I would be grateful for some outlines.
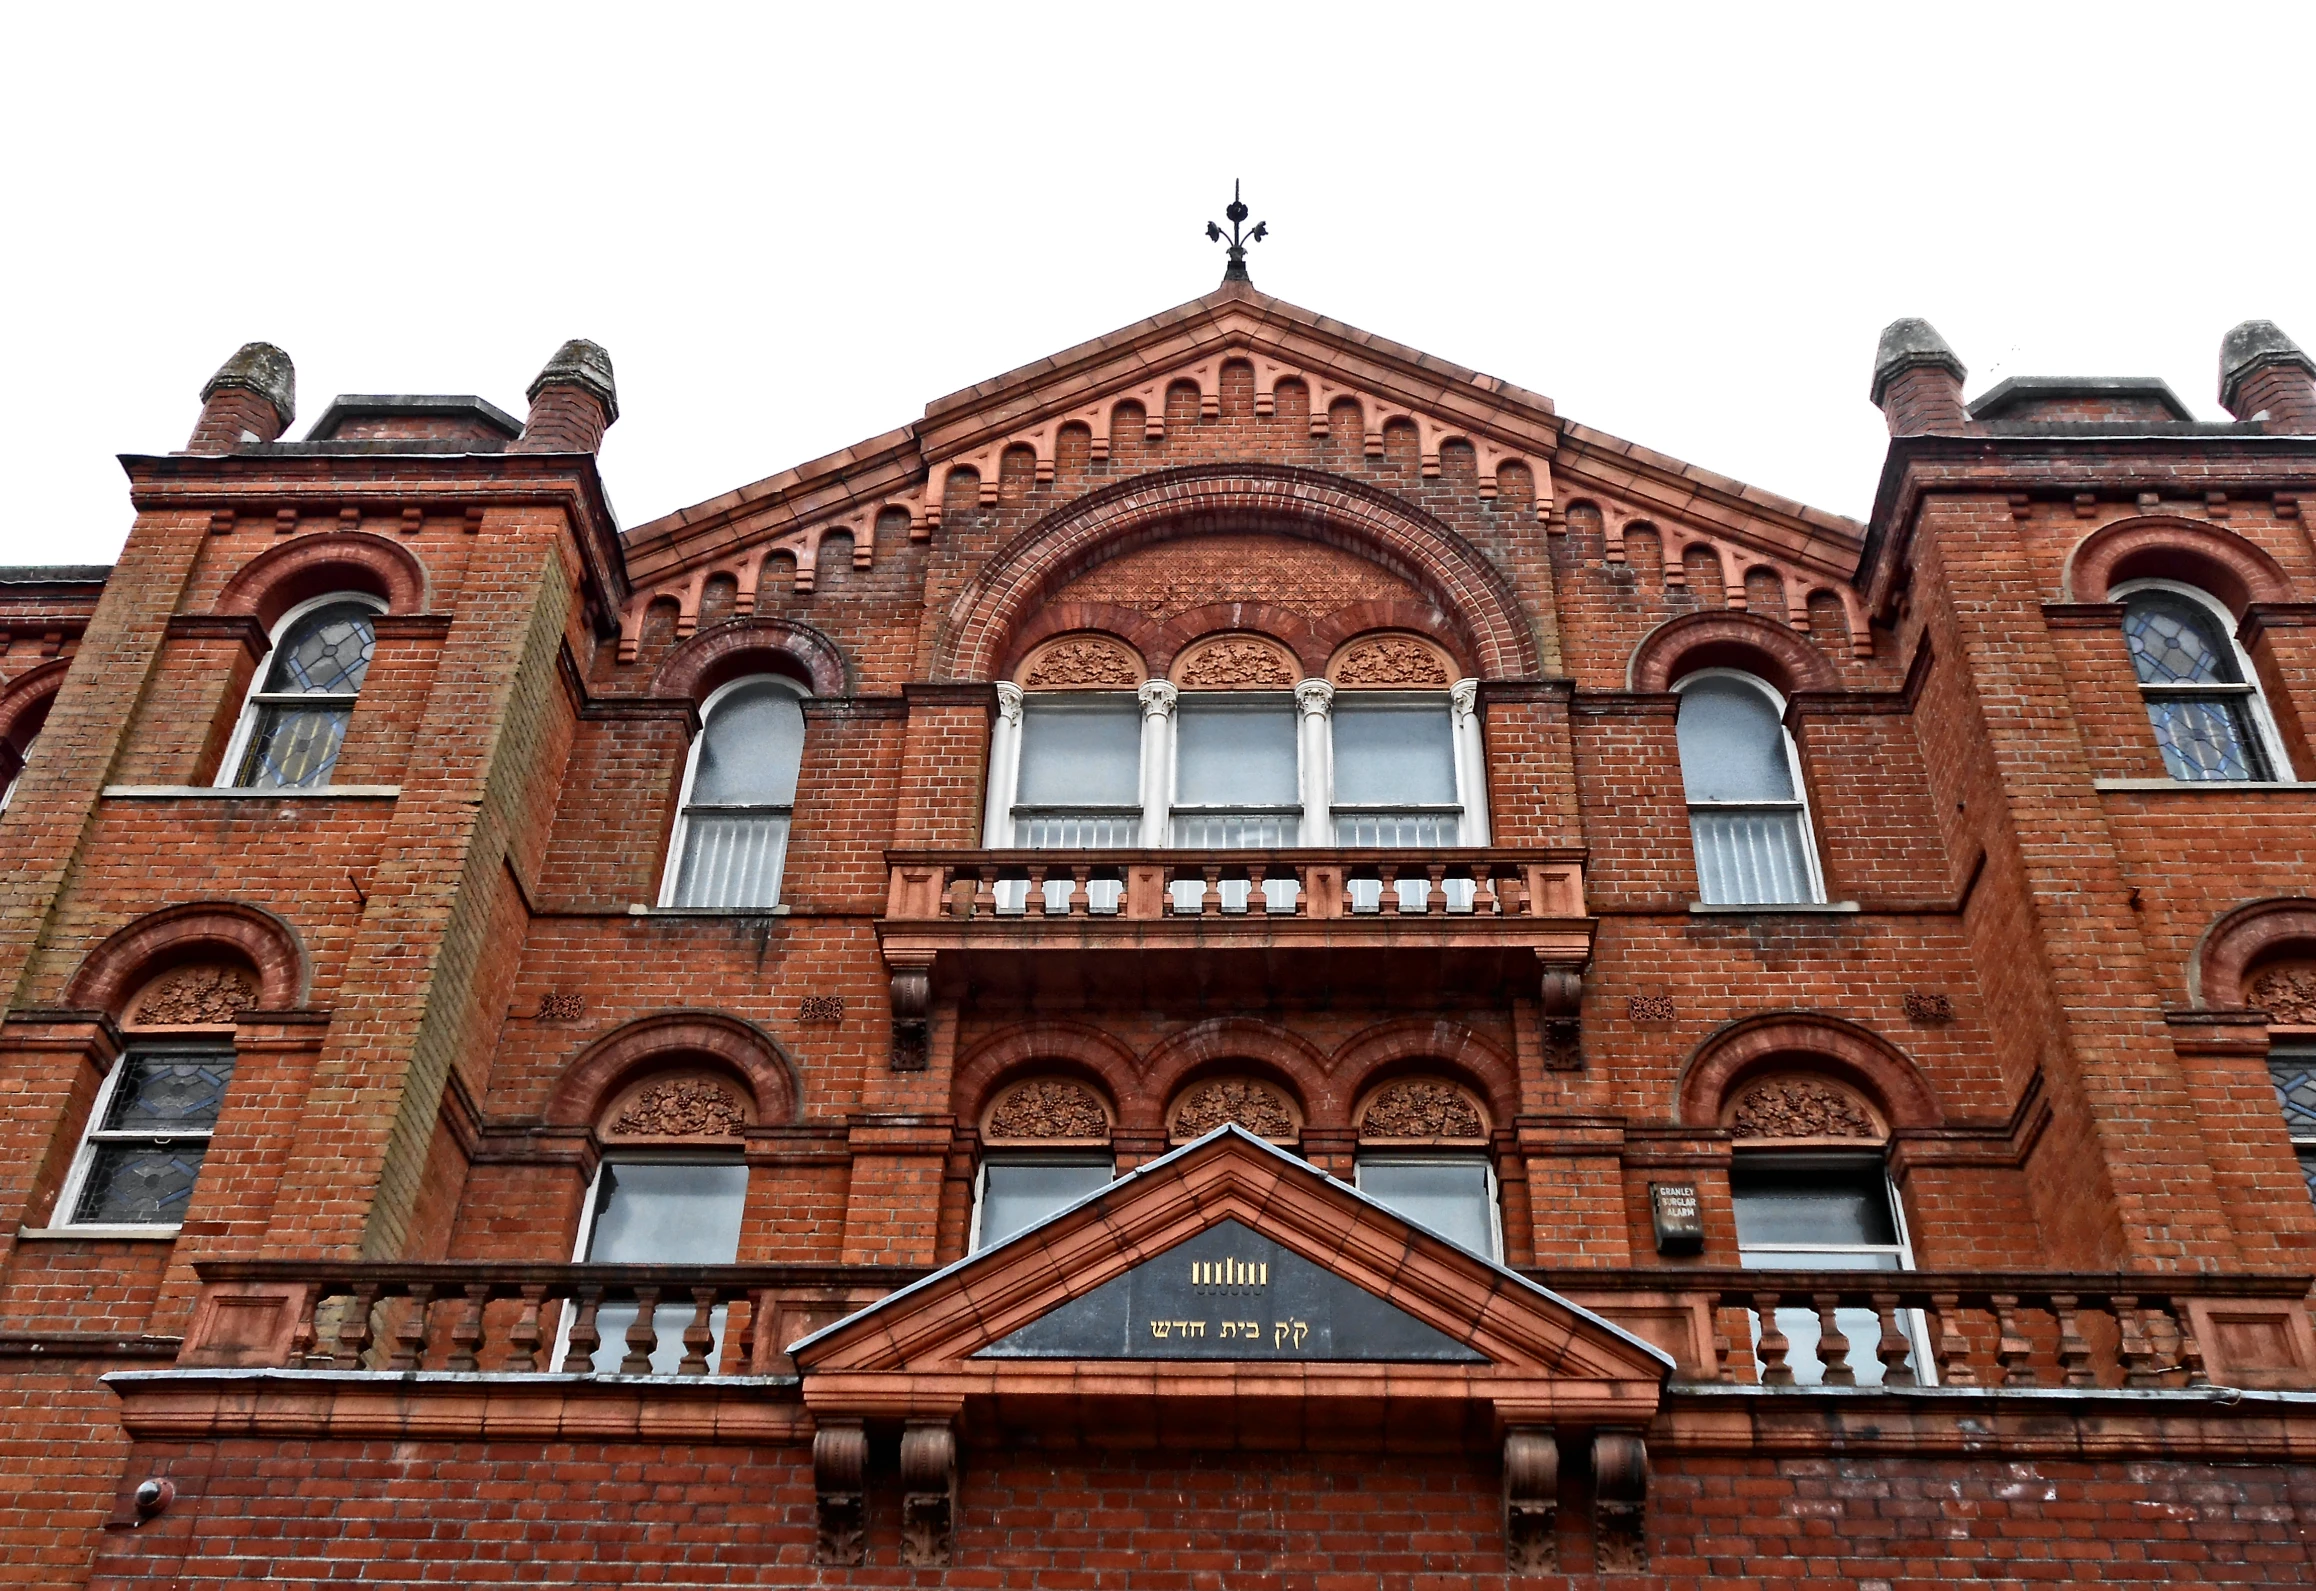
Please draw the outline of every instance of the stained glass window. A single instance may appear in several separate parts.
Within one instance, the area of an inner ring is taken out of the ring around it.
[[[327,785],[343,744],[352,709],[371,662],[375,645],[375,608],[357,599],[322,604],[297,619],[279,638],[266,666],[262,689],[251,697],[252,725],[234,783],[257,788],[313,788]]]
[[[2316,1199],[2316,1049],[2272,1049],[2268,1066],[2281,1111],[2294,1144],[2298,1162],[2312,1197]]]
[[[2123,633],[2157,743],[2171,777],[2183,781],[2265,780],[2271,776],[2251,717],[2253,690],[2245,681],[2233,646],[2216,617],[2193,599],[2175,592],[2148,589],[2128,598]]]
[[[218,1048],[133,1049],[115,1066],[97,1125],[86,1137],[84,1164],[70,1219],[73,1224],[174,1224],[182,1221],[235,1066],[232,1051]]]

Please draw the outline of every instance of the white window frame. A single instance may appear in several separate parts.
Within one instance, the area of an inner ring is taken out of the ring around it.
[[[981,1237],[989,1168],[994,1164],[1016,1164],[1035,1163],[1058,1164],[1078,1163],[1091,1164],[1107,1155],[1111,1182],[1118,1181],[1117,1156],[1114,1148],[1088,1144],[1078,1148],[1030,1149],[1007,1145],[982,1151],[976,1164],[966,1254],[978,1254],[982,1247]]]
[[[2240,694],[2248,703],[2248,716],[2270,772],[2267,780],[2203,780],[2178,782],[2220,786],[2246,783],[2295,782],[2296,777],[2279,729],[2271,713],[2252,658],[2237,637],[2238,622],[2233,612],[2208,591],[2182,582],[2158,578],[2141,578],[2120,583],[2109,590],[2108,601],[2124,605],[2131,596],[2144,592],[2160,592],[2184,598],[2198,605],[2213,619],[2236,661],[2243,684],[2152,685],[2137,679],[2137,666],[2130,665],[2127,643],[2126,658],[2142,701],[2169,696],[2189,697]]]
[[[1481,1147],[1469,1148],[1377,1145],[1354,1150],[1354,1187],[1365,1193],[1364,1173],[1369,1163],[1456,1163],[1479,1162],[1485,1173],[1491,1250],[1483,1257],[1496,1264],[1503,1264],[1504,1244],[1500,1186],[1493,1155]],[[1407,1216],[1399,1217],[1420,1226]]]
[[[263,688],[285,634],[308,614],[325,607],[349,603],[362,604],[381,616],[388,611],[388,603],[370,593],[344,589],[304,601],[286,611],[270,630],[268,648],[253,670],[235,729],[213,781],[213,788],[256,788],[239,784],[238,778],[264,707],[300,701],[311,703],[344,703],[350,711],[359,701],[359,691],[342,697],[315,693],[272,693]]]
[[[691,822],[691,797],[700,759],[717,703],[738,689],[767,680],[792,692],[800,703],[812,699],[811,690],[787,676],[767,671],[740,676],[718,687],[700,705],[700,732],[691,738],[679,791],[678,808],[663,863],[663,873],[657,904],[662,909],[673,907],[680,882],[681,864]],[[790,821],[790,834],[783,840],[780,866],[775,876],[772,902],[742,907],[684,909],[760,914],[777,908],[784,890],[787,849],[793,838],[793,801],[785,808],[764,807],[755,810],[779,813]],[[799,746],[800,776],[803,746]]]
[[[1185,807],[1178,801],[1178,729],[1180,700],[1286,695],[1293,699],[1296,724],[1298,847],[1335,850],[1331,716],[1337,689],[1323,679],[1302,680],[1287,691],[1181,691],[1167,681],[1153,679],[1139,687],[1144,722],[1139,849],[1172,849],[1173,817]],[[1488,802],[1477,703],[1478,680],[1466,678],[1444,691],[1359,691],[1354,695],[1408,699],[1442,694],[1450,722],[1459,845],[1481,847],[1490,844]],[[999,708],[992,730],[983,829],[984,849],[1023,849],[1014,842],[1026,692],[1010,681],[996,684]],[[1055,691],[1056,698],[1084,693]]]
[[[602,1179],[606,1169],[616,1165],[665,1164],[737,1165],[749,1170],[745,1155],[737,1150],[721,1153],[677,1149],[664,1151],[643,1150],[601,1154],[587,1185],[571,1256],[571,1264],[595,1263],[586,1259],[599,1209]],[[550,1372],[559,1373],[568,1352],[570,1335],[578,1313],[577,1301],[566,1299],[559,1315],[555,1340],[547,1366]],[[658,1307],[674,1306],[691,1309],[690,1299],[660,1299]],[[720,1364],[711,1364],[710,1377],[724,1375]],[[655,1340],[664,1329],[655,1311]],[[745,1231],[745,1203],[749,1187],[743,1186],[743,1236]],[[609,1264],[633,1264],[646,1262],[605,1261]],[[728,1305],[715,1305],[713,1311],[727,1311]],[[605,1344],[597,1342],[598,1355]],[[747,1184],[753,1184],[752,1169]]]
[[[1824,905],[1828,900],[1804,767],[1794,737],[1784,723],[1789,704],[1783,694],[1758,675],[1734,668],[1708,667],[1686,674],[1671,687],[1679,695],[1701,680],[1729,679],[1754,689],[1766,697],[1774,709],[1795,798],[1791,803],[1694,801],[1687,798],[1685,765],[1680,765],[1676,728],[1676,764],[1682,781],[1685,810],[1691,816],[1692,858],[1695,846],[1694,813],[1699,810],[1775,809],[1789,807],[1799,813],[1808,897],[1802,902],[1734,902],[1717,904],[1775,909],[1786,905]],[[1701,869],[1697,881],[1699,902],[1705,893]]]
[[[1199,703],[1248,704],[1284,697],[1296,756],[1296,799],[1292,804],[1279,803],[1238,806],[1191,805],[1181,800],[1180,722],[1184,703],[1179,697],[1166,719],[1170,741],[1166,762],[1169,777],[1162,829],[1157,832],[1159,849],[1193,849],[1174,845],[1170,836],[1177,815],[1186,812],[1193,814],[1242,812],[1285,820],[1299,838],[1305,837],[1312,806],[1312,786],[1317,781],[1301,728],[1304,710],[1300,704],[1301,691],[1291,690],[1203,690],[1181,694]]]
[[[168,1133],[106,1129],[102,1127],[131,1057],[145,1049],[216,1050],[233,1057],[237,1077],[239,1059],[230,1027],[159,1034],[140,1033],[125,1043],[103,1079],[86,1120],[75,1155],[53,1209],[49,1227],[94,1236],[157,1236],[178,1234],[182,1222],[131,1223],[78,1221],[75,1215],[100,1147],[104,1144],[201,1137],[206,1171],[206,1147],[215,1140],[216,1122],[204,1129]],[[220,1121],[229,1097],[233,1079],[229,1078],[219,1105]]]
[[[1830,1271],[1829,1276],[1854,1277],[1911,1272],[1917,1270],[1905,1206],[1889,1173],[1887,1154],[1872,1158],[1852,1153],[1771,1150],[1736,1156],[1731,1168],[1733,1175],[1745,1172],[1849,1172],[1877,1178],[1888,1206],[1896,1241],[1895,1245],[1821,1244],[1791,1243],[1761,1246],[1756,1252],[1796,1254],[1894,1253],[1899,1261],[1896,1272]],[[1929,1349],[1927,1323],[1920,1309],[1901,1309],[1901,1328],[1909,1339],[1909,1362],[1919,1386],[1937,1386],[1937,1364]],[[1817,1327],[1814,1311],[1802,1306],[1782,1306],[1777,1313],[1782,1316],[1808,1316],[1813,1330]],[[1862,1360],[1854,1343],[1848,1360],[1854,1370]],[[1755,1339],[1746,1348],[1756,1354],[1761,1322],[1754,1321]],[[1747,1247],[1740,1238],[1738,1248],[1740,1270]],[[1880,1363],[1869,1346],[1864,1357]],[[1734,1215],[1735,1189],[1731,1186],[1732,1219]]]

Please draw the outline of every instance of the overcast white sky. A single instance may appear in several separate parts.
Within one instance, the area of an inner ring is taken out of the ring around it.
[[[1896,315],[1928,316],[1970,364],[1972,394],[2011,374],[2157,374],[2213,419],[2218,339],[2238,319],[2267,316],[2316,349],[2308,103],[2316,7],[1699,7],[1156,6],[705,9],[663,6],[17,7],[0,36],[0,212],[8,221],[0,563],[110,560],[131,520],[115,455],[181,446],[207,375],[245,339],[277,341],[297,360],[302,428],[335,392],[477,392],[520,415],[527,381],[563,338],[592,336],[614,355],[623,407],[602,467],[629,526],[908,421],[931,399],[1210,289],[1223,262],[1201,233],[1238,176],[1274,235],[1252,254],[1259,288],[1553,396],[1565,415],[1839,513],[1868,510],[1885,438],[1866,396],[1874,337]]]

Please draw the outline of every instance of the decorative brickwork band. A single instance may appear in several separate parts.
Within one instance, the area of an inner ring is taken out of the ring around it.
[[[258,994],[254,979],[244,971],[228,965],[208,964],[182,967],[155,980],[138,1001],[130,1021],[144,1025],[232,1025],[242,1011],[257,1004]]]
[[[1110,1137],[1110,1117],[1101,1100],[1089,1085],[1067,1078],[1047,1077],[1027,1080],[1007,1090],[990,1113],[983,1129],[984,1140],[994,1142],[1102,1142]]]
[[[1869,1111],[1845,1091],[1814,1077],[1792,1076],[1766,1080],[1749,1088],[1737,1101],[1730,1118],[1730,1128],[1739,1138],[1851,1138],[1871,1140],[1883,1136]]]
[[[1559,1477],[1559,1443],[1550,1429],[1516,1428],[1506,1434],[1504,1446],[1504,1529],[1507,1566],[1514,1575],[1543,1575],[1557,1572],[1557,1504]]]
[[[1431,1078],[1407,1078],[1387,1084],[1376,1093],[1360,1120],[1361,1138],[1435,1142],[1486,1139],[1489,1128],[1479,1108],[1464,1091],[1445,1081]]]
[[[1192,1086],[1173,1113],[1171,1136],[1176,1141],[1192,1140],[1230,1122],[1256,1135],[1278,1141],[1293,1141],[1299,1134],[1299,1124],[1293,1107],[1278,1090],[1253,1078],[1227,1077]]]

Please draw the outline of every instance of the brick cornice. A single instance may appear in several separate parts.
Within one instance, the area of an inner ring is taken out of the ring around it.
[[[253,661],[264,658],[270,646],[270,639],[265,625],[254,614],[175,614],[166,621],[165,634],[172,639],[215,639],[238,640]]]
[[[1480,685],[1479,698],[1483,705],[1556,701],[1565,704],[1572,700],[1576,691],[1576,681],[1566,677],[1483,680]]]

